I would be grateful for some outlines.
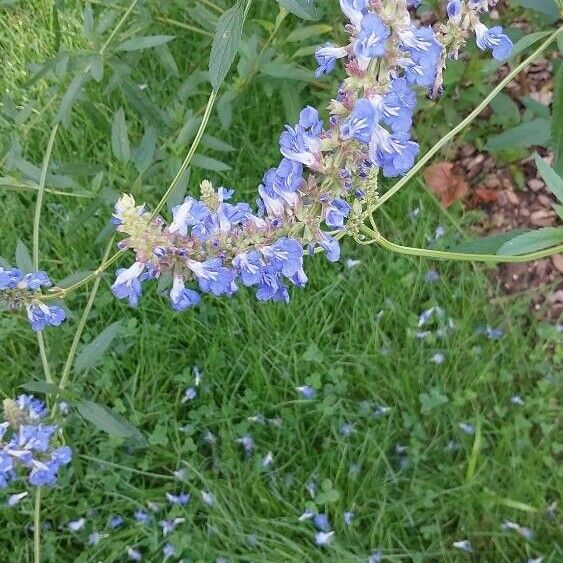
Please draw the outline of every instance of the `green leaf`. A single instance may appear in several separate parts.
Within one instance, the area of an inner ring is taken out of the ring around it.
[[[563,180],[537,153],[535,156],[535,161],[538,169],[547,186],[562,204],[563,202]]]
[[[124,112],[121,107],[115,114],[112,122],[111,135],[111,143],[112,151],[116,159],[124,163],[128,162],[131,158],[131,153],[127,127]]]
[[[90,60],[91,67],[90,70],[91,77],[97,82],[101,82],[103,78],[104,72],[104,64],[103,57],[98,53],[93,53]]]
[[[84,279],[92,273],[89,271],[84,271],[82,272],[75,272],[66,277],[62,281],[57,282],[56,286],[60,288],[67,288],[74,284],[79,282]]]
[[[554,19],[554,20],[558,19],[560,15],[560,11],[556,3],[556,0],[513,0],[513,4],[520,6],[544,15]]]
[[[499,249],[498,254],[505,256],[517,256],[534,252],[549,248],[557,245],[563,243],[563,227],[547,227],[542,229],[521,235],[508,242]]]
[[[318,16],[317,9],[315,5],[315,0],[277,0],[279,4],[290,12],[291,12],[303,19],[310,20],[317,20]]]
[[[526,148],[535,145],[545,146],[549,144],[550,136],[550,123],[547,119],[538,118],[531,121],[519,125],[489,139],[485,147],[488,151],[496,151],[518,147],[522,147]]]
[[[32,260],[28,248],[21,240],[17,240],[15,255],[16,266],[24,272],[28,273],[34,271]]]
[[[33,393],[52,394],[56,394],[60,391],[57,385],[40,381],[30,381],[19,386],[26,390]]]
[[[214,150],[221,152],[232,152],[236,150],[233,146],[227,143],[216,137],[207,134],[202,137],[202,144],[207,147]]]
[[[127,100],[144,120],[148,121],[158,129],[164,125],[168,128],[171,123],[171,119],[169,115],[156,106],[145,92],[137,85],[127,78],[120,86],[123,93]]]
[[[563,65],[561,65],[554,78],[554,95],[552,107],[551,135],[555,157],[554,169],[561,176],[563,176]]]
[[[231,167],[225,163],[210,157],[196,154],[192,159],[193,165],[203,169],[218,172],[223,172],[231,170]]]
[[[475,239],[464,242],[453,248],[450,250],[453,252],[468,254],[487,254],[492,255],[496,254],[502,246],[514,238],[530,231],[523,229],[519,229],[504,233]]]
[[[114,51],[123,52],[128,52],[150,48],[153,48],[167,43],[175,39],[175,36],[167,35],[159,35],[155,36],[151,36],[135,37],[125,41],[116,47]]]
[[[55,117],[55,122],[61,122],[66,126],[68,126],[70,122],[70,118],[72,107],[79,95],[83,86],[88,80],[88,76],[82,73],[81,73],[74,77],[62,98],[61,103]]]
[[[563,221],[563,205],[553,204],[553,207],[560,219]]]
[[[324,24],[317,24],[315,25],[305,26],[299,27],[293,31],[288,35],[286,40],[289,42],[301,42],[308,39],[320,36],[320,35],[328,33],[333,30],[332,26]]]
[[[340,498],[340,494],[335,488],[330,490],[321,492],[314,499],[316,504],[320,505],[336,503]]]
[[[105,329],[91,342],[85,345],[78,354],[74,363],[74,367],[77,372],[82,372],[94,366],[106,352],[121,329],[122,321],[116,321]]]
[[[153,161],[156,150],[157,136],[156,130],[152,127],[148,127],[145,132],[138,148],[137,148],[132,151],[133,155],[133,159],[136,167],[140,173],[150,166]]]
[[[262,73],[272,77],[288,80],[293,80],[309,82],[315,80],[314,74],[311,70],[298,67],[296,64],[284,62],[279,60],[275,60],[264,64],[260,66],[260,70]]]
[[[85,419],[101,430],[112,436],[134,440],[140,446],[147,446],[146,438],[142,435],[140,431],[125,419],[108,407],[91,401],[86,400],[81,402],[77,405],[77,409],[80,415]]]
[[[210,82],[214,90],[218,91],[233,63],[241,41],[244,22],[244,9],[241,1],[237,0],[236,4],[222,14],[218,21],[217,26],[213,40],[210,58],[209,67]]]

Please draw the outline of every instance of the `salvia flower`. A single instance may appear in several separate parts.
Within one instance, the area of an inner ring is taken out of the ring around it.
[[[17,268],[0,268],[0,307],[4,306],[11,311],[25,308],[30,325],[34,331],[41,331],[48,326],[60,326],[67,316],[64,309],[57,305],[47,305],[43,300],[42,288],[50,288],[52,284],[47,274],[42,271],[25,274]]]
[[[409,9],[419,7],[419,0],[340,0],[341,8],[349,23],[346,27],[348,37],[343,45],[324,44],[316,50],[317,76],[331,73],[342,60],[346,76],[329,105],[329,120],[325,122],[314,107],[304,107],[296,124],[287,124],[279,139],[280,161],[266,172],[257,188],[256,208],[245,202],[234,203],[234,190],[222,186],[215,189],[208,180],[201,183],[199,197],[188,196],[173,209],[170,220],[152,214],[129,195],[122,196],[115,206],[114,220],[117,230],[125,236],[119,248],[134,250],[135,260],[132,266],[118,270],[112,289],[116,297],[136,306],[141,298],[144,281],[159,278],[167,287],[172,309],[183,312],[199,304],[202,294],[231,297],[242,287],[253,288],[259,301],[289,302],[291,286],[303,287],[309,282],[304,267],[304,257],[322,250],[331,263],[340,260],[340,234],[355,234],[377,198],[376,180],[379,174],[389,178],[405,175],[413,168],[420,146],[410,137],[419,88],[436,98],[442,91],[442,71],[449,57],[455,57],[469,36],[475,34],[479,48],[491,50],[495,59],[507,58],[512,44],[500,27],[487,28],[478,19],[490,4],[485,0],[451,0],[447,5],[448,21],[428,28],[415,22]],[[55,311],[33,310],[35,326],[59,322]],[[16,283],[9,272],[2,272],[0,286]]]
[[[47,415],[45,404],[29,395],[21,395],[15,400],[4,400],[4,421],[0,423],[0,488],[5,488],[11,482],[25,475],[29,484],[35,486],[55,486],[59,469],[70,462],[72,455],[71,449],[67,446],[60,446],[56,444],[56,434],[59,427],[55,424],[46,424],[45,419]]]

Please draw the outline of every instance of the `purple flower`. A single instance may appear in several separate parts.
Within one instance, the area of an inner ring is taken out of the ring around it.
[[[250,251],[250,252],[237,255],[233,261],[233,265],[237,270],[243,284],[248,287],[258,285],[262,278],[262,271],[265,266],[260,254],[258,251]]]
[[[414,27],[402,35],[404,47],[410,56],[410,60],[402,59],[398,63],[404,68],[406,78],[409,83],[431,88],[434,86],[442,52],[442,46],[437,40],[433,30],[429,27],[414,28]]]
[[[331,528],[329,520],[325,513],[319,513],[314,516],[313,521],[318,530],[325,532],[330,532]]]
[[[273,245],[262,248],[262,253],[268,261],[270,266],[276,271],[282,273],[285,277],[290,278],[302,270],[303,264],[303,249],[301,243],[294,239],[288,238],[279,238]]]
[[[340,0],[340,5],[343,12],[348,18],[355,27],[359,28],[361,22],[367,10],[367,0]]]
[[[409,132],[412,126],[412,120],[417,101],[415,93],[404,78],[396,78],[391,81],[391,86],[389,90],[381,100],[380,110],[382,114],[383,122],[390,127],[394,133]]]
[[[20,270],[16,268],[10,269],[5,269],[0,267],[0,291],[10,289],[14,289],[21,282],[23,278],[23,274]]]
[[[478,47],[482,50],[491,49],[494,59],[501,61],[503,61],[509,58],[513,49],[513,44],[509,37],[503,33],[503,30],[501,26],[496,26],[489,29],[483,24],[479,23],[475,26],[476,40]]]
[[[38,271],[40,272],[30,273],[25,275],[22,280],[26,285],[29,290],[34,291],[38,290],[41,287],[50,287],[52,284],[47,274],[42,271]]]
[[[303,397],[304,398],[309,400],[314,398],[316,394],[316,392],[311,386],[307,385],[303,386],[296,387],[296,389]]]
[[[194,226],[203,223],[210,215],[210,210],[205,204],[190,197],[186,197],[184,201],[181,205],[177,206],[172,209],[173,217],[173,221],[168,228],[168,232],[178,234],[183,236],[187,235],[188,226]]]
[[[419,150],[419,145],[413,142],[408,139],[408,134],[391,134],[381,126],[377,126],[370,144],[370,157],[373,162],[382,168],[385,177],[394,177],[406,174],[412,167]]]
[[[170,504],[182,506],[188,504],[192,495],[185,493],[181,493],[177,495],[172,494],[167,492],[166,497]]]

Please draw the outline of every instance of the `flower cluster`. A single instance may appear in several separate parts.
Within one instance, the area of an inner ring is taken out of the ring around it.
[[[54,441],[54,436],[58,429],[57,425],[43,423],[47,413],[45,404],[32,396],[22,395],[15,400],[4,400],[4,422],[0,422],[0,488],[4,488],[18,477],[18,471],[27,471],[27,479],[29,484],[35,486],[51,486],[55,485],[59,468],[69,463],[72,455],[71,450],[68,446],[55,446]]]
[[[27,312],[27,316],[33,330],[40,331],[49,325],[58,326],[65,320],[66,316],[65,310],[59,306],[55,305],[48,306],[41,299],[41,288],[51,287],[52,283],[46,273],[41,271],[32,273],[24,274],[18,268],[10,268],[6,269],[0,267],[0,306],[4,306],[11,310],[15,310],[25,307]]]
[[[173,218],[170,223],[137,205],[131,196],[125,194],[117,203],[113,218],[118,230],[128,236],[119,246],[136,251],[136,261],[130,268],[118,270],[113,289],[115,296],[137,306],[144,280],[161,278],[161,285],[168,283],[172,308],[180,311],[196,305],[202,292],[218,296],[234,294],[240,285],[255,288],[258,300],[289,301],[288,284],[302,287],[308,282],[303,267],[304,253],[323,249],[330,261],[337,261],[341,253],[336,234],[345,228],[352,234],[364,221],[370,205],[377,197],[375,180],[380,172],[387,178],[406,174],[413,166],[420,147],[411,138],[412,121],[417,102],[416,87],[422,87],[432,95],[440,93],[442,70],[447,57],[457,46],[454,39],[472,28],[477,34],[479,45],[492,46],[494,56],[507,55],[509,40],[495,30],[483,32],[477,15],[488,6],[487,2],[459,2],[449,8],[450,22],[436,27],[418,27],[412,22],[409,10],[418,6],[419,1],[397,1],[339,0],[349,23],[346,28],[351,41],[345,46],[326,45],[316,50],[317,76],[333,72],[338,59],[345,59],[346,78],[329,106],[330,119],[327,127],[314,107],[304,107],[295,126],[286,126],[280,138],[281,162],[266,172],[258,188],[257,213],[246,203],[230,203],[234,191],[223,187],[215,190],[208,181],[202,183],[200,200],[190,197],[172,210]]]

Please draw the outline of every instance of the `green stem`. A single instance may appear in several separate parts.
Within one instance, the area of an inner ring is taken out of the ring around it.
[[[52,152],[53,147],[58,129],[58,124],[55,124],[50,135],[42,166],[38,188],[38,192],[35,209],[33,228],[33,267],[36,272],[39,268],[39,243],[40,223],[41,213],[44,196],[46,180]]]
[[[203,136],[208,123],[218,92],[212,91],[209,97],[203,117],[196,135],[187,155],[173,180],[151,215],[151,220],[154,220],[166,203],[170,195],[175,188],[190,164]],[[97,278],[123,255],[124,251],[120,250],[114,254],[107,260],[103,260],[100,266],[94,271],[80,281],[64,289],[56,289],[51,293],[45,296],[46,299],[58,299],[63,298]]]
[[[174,26],[206,36],[213,37],[212,33],[192,25],[169,18],[163,17],[156,17],[155,20],[166,24]]]
[[[86,455],[82,454],[78,457],[85,460],[95,462],[122,470],[132,473],[158,479],[175,481],[176,480],[175,476],[159,474],[151,472],[140,470],[130,467],[122,465],[109,461]]]
[[[138,2],[138,0],[133,0],[121,18],[100,49],[99,54],[103,56],[104,53],[109,46],[111,42],[125,22],[130,14],[133,10]]]
[[[99,275],[95,280],[86,305],[76,330],[63,370],[60,381],[58,386],[59,390],[63,390],[67,384],[71,371],[73,363],[81,338],[83,332],[91,310],[95,300],[102,278]],[[113,244],[114,238],[113,236],[106,248],[102,261],[106,262]]]
[[[40,563],[41,559],[41,546],[40,542],[41,534],[41,487],[37,487],[36,492],[35,498],[34,517],[34,563]]]
[[[446,145],[456,136],[475,120],[489,104],[505,87],[510,82],[523,70],[537,58],[557,37],[563,30],[562,26],[549,36],[532,55],[527,58],[506,76],[480,104],[468,116],[446,135],[423,156],[410,171],[389,190],[377,200],[374,206],[374,211],[382,205],[413,179],[424,166]]]
[[[203,117],[193,142],[179,170],[165,193],[155,208],[151,216],[151,221],[155,219],[166,203],[169,197],[188,168],[205,132],[217,95],[217,91],[211,91]]]
[[[40,330],[37,334],[37,338],[40,355],[46,383],[53,383],[53,379],[51,373],[47,355],[44,337],[42,332]]]
[[[361,230],[367,235],[374,238],[368,242],[378,244],[388,250],[399,254],[417,257],[458,261],[494,263],[524,263],[534,261],[554,255],[563,252],[563,245],[561,245],[547,249],[517,256],[512,256],[460,253],[410,247],[399,245],[388,240],[379,233],[364,225]]]

